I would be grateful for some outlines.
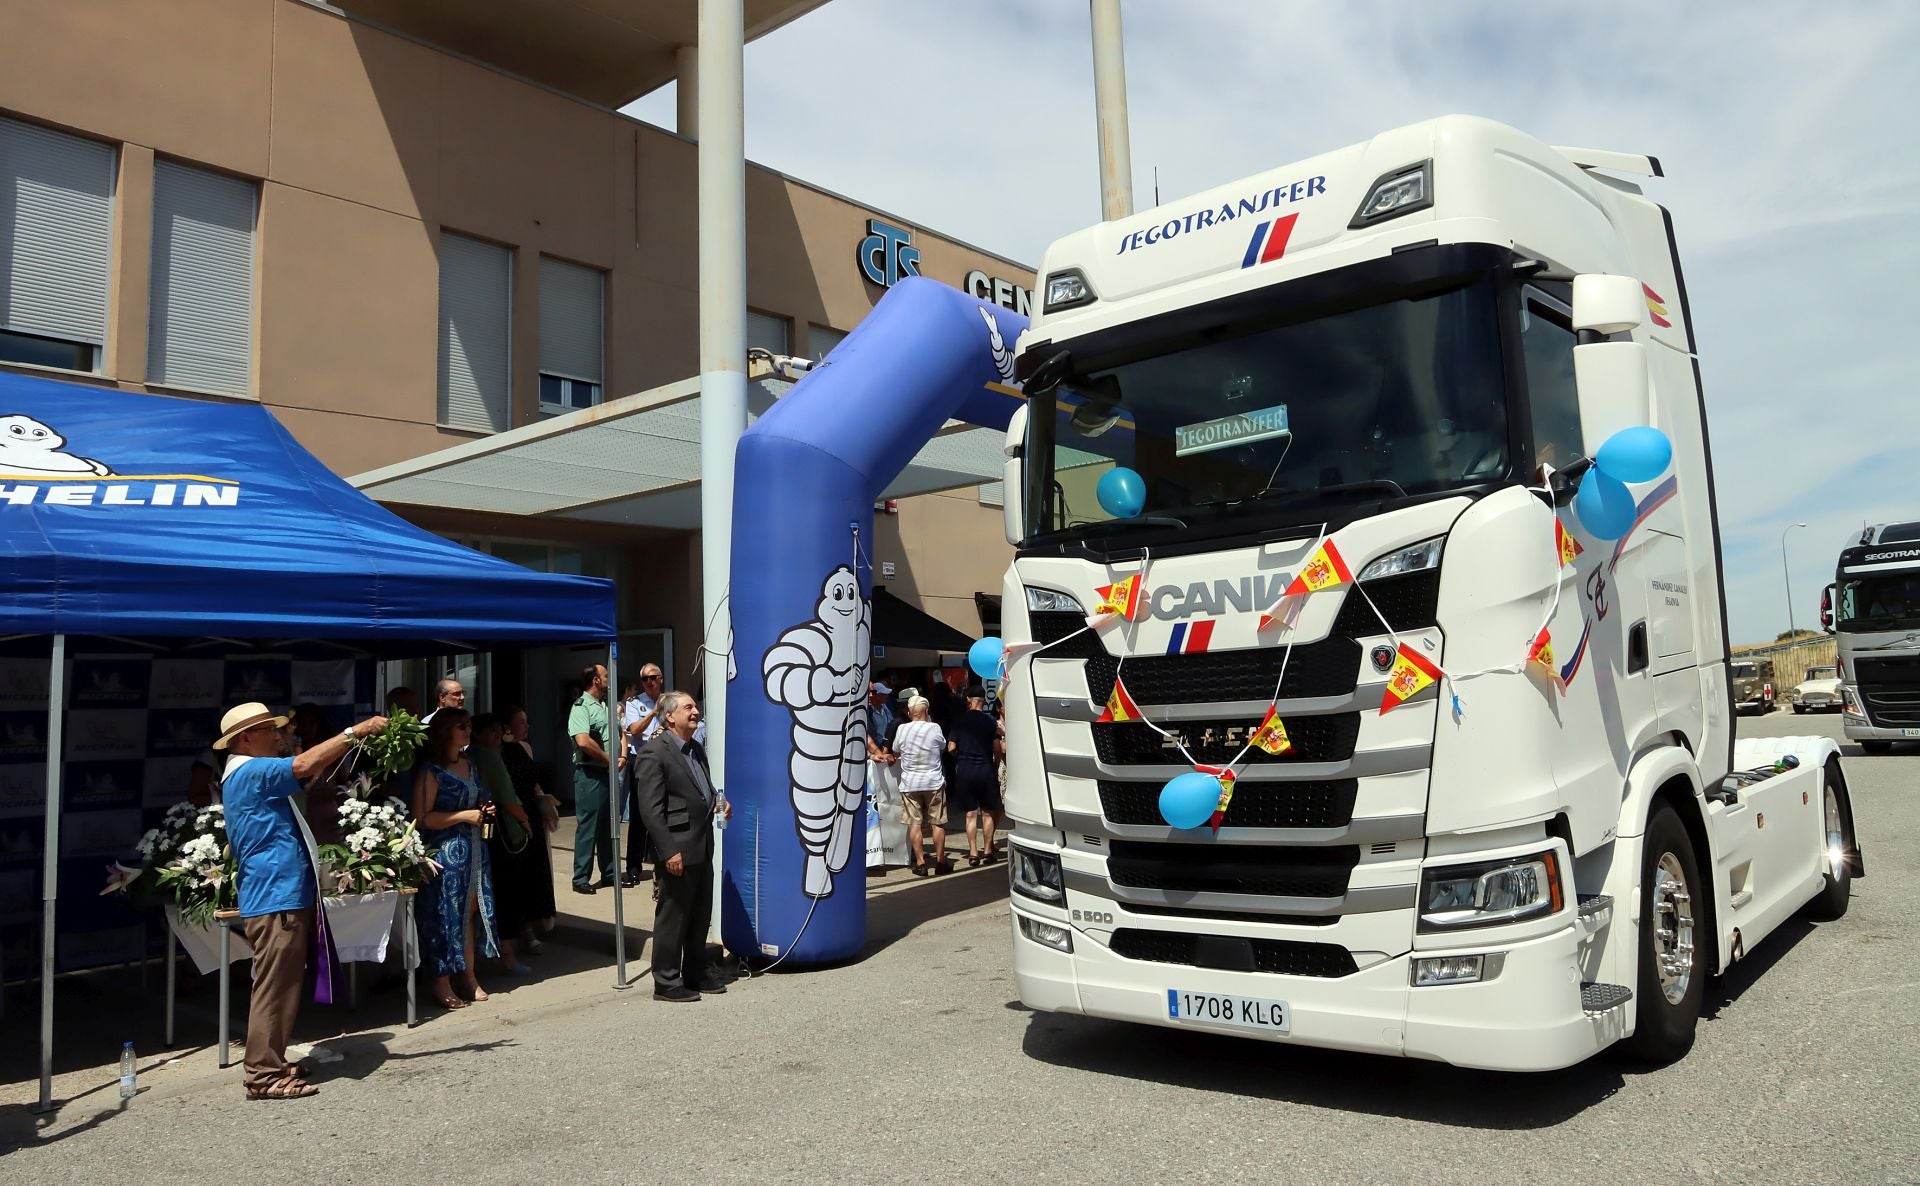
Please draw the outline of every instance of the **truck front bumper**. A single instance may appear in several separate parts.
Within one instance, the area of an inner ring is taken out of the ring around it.
[[[1013,905],[1014,968],[1019,996],[1030,1008],[1181,1028],[1201,1029],[1262,1040],[1437,1060],[1459,1066],[1499,1070],[1552,1070],[1575,1064],[1628,1034],[1632,1004],[1591,1016],[1581,1008],[1580,932],[1574,925],[1526,942],[1419,951],[1418,958],[1503,951],[1504,965],[1495,979],[1469,984],[1410,987],[1410,953],[1392,957],[1344,977],[1322,978],[1231,972],[1122,958],[1086,932],[1075,927],[1071,955],[1022,936],[1017,917],[1023,910],[1017,896]],[[1168,989],[1285,1001],[1291,1012],[1291,1033],[1285,1036],[1168,1018]],[[1038,911],[1030,917],[1057,923]]]

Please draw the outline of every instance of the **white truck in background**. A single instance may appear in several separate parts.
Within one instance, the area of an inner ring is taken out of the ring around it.
[[[1020,998],[1032,1008],[1500,1069],[1564,1068],[1622,1040],[1653,1061],[1688,1050],[1706,982],[1800,909],[1838,918],[1861,864],[1836,745],[1825,737],[1735,741],[1711,466],[1690,320],[1669,218],[1629,177],[1662,175],[1648,156],[1553,148],[1495,122],[1448,116],[1066,236],[1046,252],[1033,322],[1017,346],[1027,402],[1007,432],[1007,534],[1018,550],[1003,591],[1014,964]],[[1618,429],[1649,423],[1672,438],[1673,463],[1662,480],[1633,487],[1637,522],[1617,544],[1581,532],[1567,503],[1592,451]],[[1156,804],[1168,778],[1239,755],[1237,786],[1218,829],[1169,827]],[[1261,619],[1323,539],[1336,541],[1351,580],[1308,597],[1283,641]],[[1386,712],[1382,695],[1401,642],[1452,675]],[[1101,508],[1096,481],[1118,465],[1139,473],[1145,505],[1122,517]],[[1136,576],[1137,617],[1087,629],[1087,611]],[[1245,743],[1274,708],[1293,746],[1276,757]],[[1550,613],[1552,666],[1516,662]],[[1563,567],[1554,543],[1555,511],[1585,550]]]
[[[1841,551],[1834,584],[1823,598],[1821,624],[1837,632],[1844,734],[1871,754],[1888,753],[1896,741],[1920,741],[1920,521],[1867,526],[1855,544]]]

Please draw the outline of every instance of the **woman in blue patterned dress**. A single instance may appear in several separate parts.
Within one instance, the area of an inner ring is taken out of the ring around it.
[[[493,817],[494,805],[485,798],[472,764],[463,754],[471,735],[470,715],[462,709],[441,708],[431,722],[414,784],[413,813],[425,844],[438,850],[436,859],[443,869],[436,881],[422,891],[419,912],[426,963],[434,975],[432,994],[444,1008],[457,1009],[489,997],[475,979],[474,939],[477,917],[483,955],[498,956],[493,925],[493,900],[487,845],[481,839],[482,825]]]

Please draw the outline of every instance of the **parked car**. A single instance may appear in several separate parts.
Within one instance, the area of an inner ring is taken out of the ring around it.
[[[1793,711],[1798,714],[1816,710],[1839,710],[1841,706],[1840,680],[1837,665],[1810,666],[1806,671],[1804,679],[1792,689],[1790,695]]]
[[[1775,669],[1773,659],[1758,659],[1736,659],[1732,661],[1730,671],[1736,712],[1755,711],[1765,714],[1775,709]]]

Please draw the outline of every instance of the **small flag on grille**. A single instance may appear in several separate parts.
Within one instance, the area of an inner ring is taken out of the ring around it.
[[[1220,782],[1222,790],[1215,810],[1208,821],[1213,834],[1217,834],[1234,793],[1236,778],[1234,771],[1229,768],[1206,766],[1196,766],[1197,771],[1203,774],[1212,775]]]
[[[1096,718],[1096,723],[1137,721],[1143,719],[1143,714],[1126,690],[1122,681],[1116,676],[1113,688],[1107,701],[1105,709],[1100,716]]]
[[[1439,668],[1402,641],[1399,645],[1394,664],[1388,676],[1379,714],[1384,714],[1403,703],[1429,685],[1435,683],[1445,673]]]
[[[1138,573],[1112,584],[1095,588],[1100,599],[1088,620],[1090,624],[1099,624],[1104,621],[1119,618],[1132,621],[1136,619],[1141,604],[1142,574]]]
[[[1262,614],[1258,629],[1265,630],[1277,622],[1291,628],[1307,596],[1312,593],[1338,587],[1353,580],[1352,573],[1334,542],[1328,538],[1315,550],[1273,607]]]
[[[1276,706],[1272,706],[1261,723],[1249,738],[1250,744],[1271,755],[1277,756],[1290,751],[1293,747],[1283,722],[1279,716]]]

